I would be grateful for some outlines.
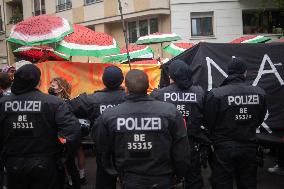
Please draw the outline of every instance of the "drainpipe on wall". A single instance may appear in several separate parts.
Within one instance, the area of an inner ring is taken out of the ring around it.
[[[7,57],[6,61],[7,59],[7,64],[9,64],[9,55],[8,52],[9,54],[8,49],[8,45],[9,45],[6,39],[7,39],[7,33],[6,18],[6,11],[5,4],[4,0],[2,0],[3,14],[4,29],[5,31],[4,32],[5,36],[6,48],[6,53]]]

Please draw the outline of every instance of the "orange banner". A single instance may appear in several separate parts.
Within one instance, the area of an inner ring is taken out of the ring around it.
[[[36,65],[40,68],[42,74],[41,77],[41,91],[46,92],[50,86],[50,82],[53,78],[57,77],[61,77],[67,80],[72,86],[72,91],[71,96],[72,98],[77,96],[80,94],[85,92],[89,94],[93,93],[94,91],[103,89],[104,87],[102,80],[102,75],[105,67],[114,64],[90,63],[69,62],[55,61],[51,61],[49,62],[44,62]],[[155,88],[157,88],[160,80],[160,70],[158,65],[153,65],[147,64],[143,65],[139,64],[136,65],[134,64],[130,66],[133,69],[137,69],[142,70],[146,72],[149,78],[150,87],[148,91],[152,91]],[[122,69],[124,75],[130,70],[128,64],[115,64]]]

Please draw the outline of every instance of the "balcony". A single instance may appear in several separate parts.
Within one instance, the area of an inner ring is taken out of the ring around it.
[[[61,4],[56,6],[56,12],[59,12],[72,9],[72,2],[66,2],[68,3]]]
[[[40,10],[37,10],[32,13],[34,17],[35,16],[42,15],[42,14],[46,14],[46,10],[44,9]]]
[[[96,3],[103,2],[103,0],[84,0],[84,4],[85,6]]]

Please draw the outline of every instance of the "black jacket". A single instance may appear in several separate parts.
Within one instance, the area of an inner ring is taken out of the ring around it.
[[[120,88],[121,89],[114,90],[110,90],[106,89],[101,91],[97,91],[91,95],[87,95],[86,93],[82,94],[75,98],[69,101],[69,105],[72,112],[79,118],[83,118],[88,119],[93,123],[101,114],[106,108],[115,106],[121,103],[125,100],[125,96],[126,96],[124,89]]]
[[[103,165],[107,172],[111,173],[111,159],[114,158],[114,166],[120,174],[127,173],[133,173],[146,176],[171,174],[175,173],[180,175],[184,175],[188,171],[190,155],[187,134],[182,116],[173,105],[168,103],[157,101],[146,95],[129,95],[125,102],[113,108],[107,109],[99,118],[95,124],[102,126],[97,128],[96,136],[97,140],[97,149],[102,155]]]
[[[58,98],[53,96],[44,94],[37,90],[34,90],[23,94],[6,96],[1,98],[0,103],[0,113],[1,111],[0,120],[0,143],[5,156],[9,157],[12,156],[22,157],[27,156],[52,156],[62,151],[62,146],[58,140],[58,136],[65,138],[68,145],[76,145],[80,138],[80,127],[77,119],[69,110],[67,105]]]
[[[209,129],[212,141],[216,143],[228,141],[249,142],[255,142],[256,138],[256,128],[260,126],[264,120],[266,114],[265,91],[259,87],[246,84],[242,76],[236,75],[230,75],[219,88],[212,89],[208,94],[206,98],[205,107],[205,115],[204,113],[205,121],[205,126]]]
[[[172,84],[167,87],[166,87],[159,89],[154,90],[150,95],[158,100],[165,101],[174,104],[184,117],[186,121],[187,127],[188,135],[196,138],[200,137],[201,126],[203,123],[203,109],[204,93],[203,89],[199,86],[192,86],[188,89],[184,90],[179,88],[176,84]]]

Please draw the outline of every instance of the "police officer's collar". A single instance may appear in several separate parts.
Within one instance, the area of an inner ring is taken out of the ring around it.
[[[175,83],[171,83],[170,86],[177,90],[189,90],[187,89],[191,88],[192,84],[191,85],[189,88],[185,89],[184,88],[180,88],[177,84],[178,83],[173,82]]]
[[[233,74],[231,75],[230,75],[225,79],[221,85],[222,86],[230,84],[244,83],[245,81],[245,76],[244,78],[243,74]]]
[[[155,99],[146,94],[135,94],[131,93],[126,96],[126,101],[135,101],[133,102],[138,101],[151,101]]]
[[[106,88],[105,88],[101,90],[94,91],[94,93],[99,92],[104,92],[117,91],[124,91],[125,89],[124,88],[120,86],[120,87],[112,89]]]

